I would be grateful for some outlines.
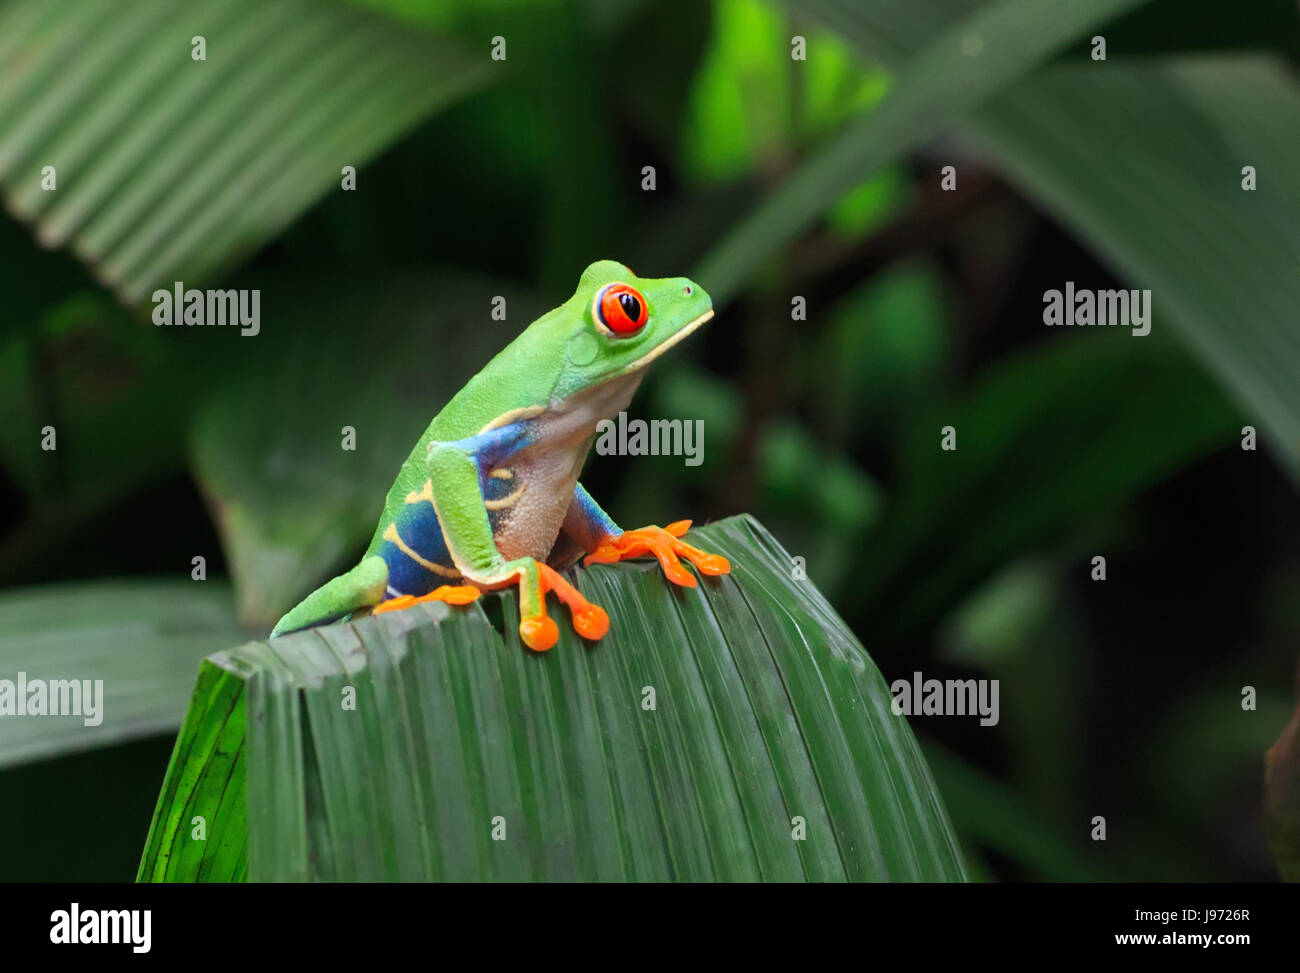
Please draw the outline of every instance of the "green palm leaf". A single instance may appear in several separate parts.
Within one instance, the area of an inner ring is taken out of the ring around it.
[[[490,62],[463,54],[448,43],[345,4],[312,0],[211,0],[200,5],[146,0],[19,0],[0,9],[0,131],[0,187],[10,211],[35,226],[38,239],[47,246],[70,245],[102,281],[130,303],[142,301],[158,286],[207,279],[268,240],[340,180],[343,165],[360,166],[431,113],[484,81]],[[206,41],[206,60],[191,59],[191,40],[200,35]],[[53,165],[57,179],[54,191],[42,188],[42,169]]]
[[[1261,437],[1293,477],[1300,477],[1300,332],[1294,327],[1294,310],[1300,303],[1300,277],[1295,268],[1300,249],[1300,139],[1286,139],[1277,129],[1277,118],[1300,118],[1300,94],[1281,66],[1264,58],[1181,62],[1169,65],[1113,66],[1100,73],[1077,67],[1059,67],[995,100],[973,120],[972,129],[996,154],[1002,168],[1083,237],[1135,287],[1151,289],[1158,328],[1166,324],[1267,431]],[[1244,192],[1242,170],[1246,164],[1257,170],[1258,188]]]
[[[892,713],[888,688],[860,645],[809,582],[792,578],[792,559],[755,521],[740,516],[700,529],[698,542],[733,559],[734,574],[689,591],[673,591],[651,563],[579,570],[579,586],[611,613],[612,633],[594,647],[566,632],[553,652],[538,656],[522,650],[510,622],[499,636],[483,610],[427,606],[246,646],[208,659],[177,743],[140,868],[141,880],[243,879],[264,880],[959,880],[966,870],[938,794],[905,719]],[[508,593],[484,606],[513,620],[515,601]]]

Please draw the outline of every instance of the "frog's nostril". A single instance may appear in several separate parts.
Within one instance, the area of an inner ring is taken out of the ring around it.
[[[685,296],[692,296],[694,292],[694,288],[689,284],[688,284],[683,287],[683,292]]]

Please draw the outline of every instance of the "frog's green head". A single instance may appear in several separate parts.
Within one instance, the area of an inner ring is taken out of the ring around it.
[[[641,372],[648,364],[712,317],[712,299],[697,285],[683,277],[655,279],[637,277],[628,267],[610,259],[592,263],[582,275],[576,292],[567,302],[533,326],[545,332],[544,341],[562,349],[563,361],[551,394],[552,400],[564,398],[610,379]]]

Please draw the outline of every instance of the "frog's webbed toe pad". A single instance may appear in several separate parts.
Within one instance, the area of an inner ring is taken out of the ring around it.
[[[539,652],[546,651],[553,647],[558,639],[558,625],[544,612],[539,615],[521,619],[519,630],[521,640],[528,648]]]

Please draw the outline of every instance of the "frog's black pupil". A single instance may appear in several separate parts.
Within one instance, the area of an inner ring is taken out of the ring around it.
[[[636,322],[640,318],[641,308],[640,303],[636,297],[628,293],[624,293],[619,296],[620,304],[625,313],[632,322]]]

